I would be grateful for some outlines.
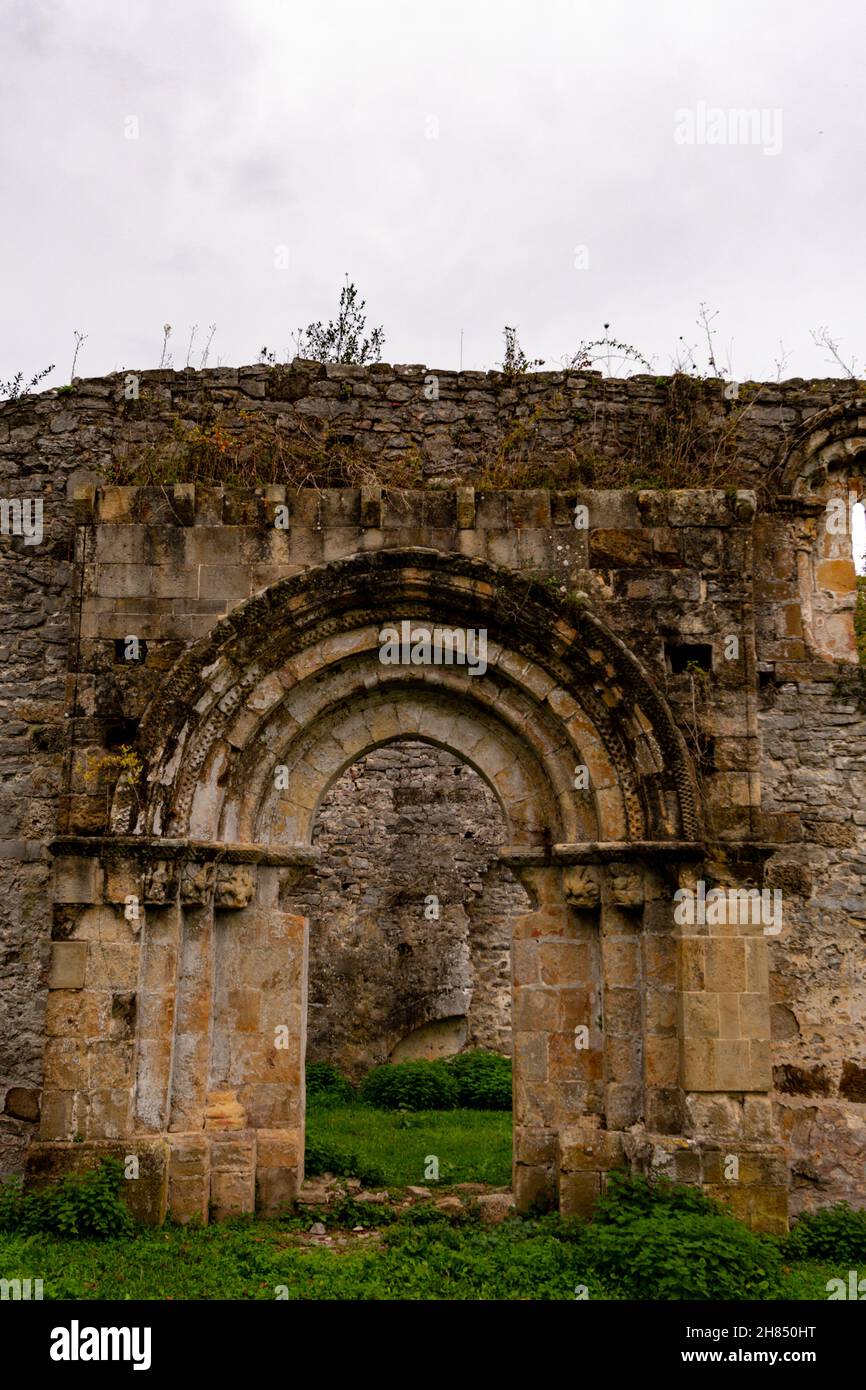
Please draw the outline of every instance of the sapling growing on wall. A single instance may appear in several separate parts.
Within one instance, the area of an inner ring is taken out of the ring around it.
[[[14,377],[4,382],[0,381],[0,399],[16,400],[31,393],[48,374],[54,370],[55,364],[50,364],[48,367],[34,374],[25,385],[24,373],[20,371],[16,373]]]
[[[321,321],[312,322],[305,328],[299,328],[295,338],[299,356],[325,363],[341,363],[370,364],[380,362],[385,339],[383,327],[376,327],[366,336],[365,300],[358,300],[356,287],[346,274],[344,286],[341,291],[337,318],[324,325]],[[268,361],[267,350],[263,348],[261,353]]]

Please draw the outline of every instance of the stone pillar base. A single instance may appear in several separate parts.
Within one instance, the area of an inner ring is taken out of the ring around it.
[[[181,1225],[196,1220],[203,1223],[243,1214],[271,1214],[292,1206],[303,1179],[303,1132],[297,1129],[248,1129],[209,1132],[203,1131],[132,1137],[124,1140],[36,1141],[29,1147],[24,1186],[33,1191],[70,1173],[83,1174],[96,1168],[105,1156],[118,1159],[130,1176],[125,1178],[119,1193],[136,1220],[146,1225],[160,1225],[168,1214]]]
[[[587,1124],[568,1127],[559,1136],[559,1203],[562,1214],[589,1218],[612,1170],[655,1177],[663,1176],[674,1182],[698,1186],[755,1231],[783,1234],[788,1230],[788,1177],[784,1149],[778,1144],[739,1141],[727,1143],[701,1138],[688,1138],[648,1133],[638,1126],[626,1131],[606,1131]]]
[[[35,1191],[70,1174],[84,1174],[97,1168],[102,1160],[109,1157],[117,1159],[129,1175],[122,1182],[120,1195],[136,1220],[147,1225],[161,1225],[165,1218],[167,1207],[169,1164],[169,1145],[165,1136],[135,1136],[125,1140],[49,1141],[34,1141],[28,1150],[25,1174],[25,1190]],[[129,1163],[134,1158],[137,1164]]]

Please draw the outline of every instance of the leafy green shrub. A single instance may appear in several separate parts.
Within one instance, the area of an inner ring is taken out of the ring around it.
[[[383,1203],[358,1202],[351,1194],[347,1194],[328,1205],[308,1212],[303,1224],[308,1230],[310,1215],[330,1229],[347,1230],[360,1226],[368,1229],[386,1227],[398,1220],[399,1212],[387,1202]]]
[[[25,1234],[46,1233],[60,1236],[83,1237],[108,1237],[129,1234],[135,1227],[135,1222],[118,1194],[124,1178],[122,1164],[115,1158],[103,1158],[99,1167],[84,1174],[69,1174],[49,1186],[24,1195],[19,1181],[5,1184],[0,1191],[0,1230]]]
[[[458,1103],[458,1085],[442,1062],[415,1061],[390,1064],[375,1067],[368,1072],[361,1083],[360,1094],[365,1103],[381,1109],[434,1110],[454,1109]]]
[[[814,1259],[853,1261],[866,1261],[866,1210],[853,1210],[847,1202],[838,1203],[801,1216],[784,1242],[784,1251],[787,1257],[797,1260]]]
[[[19,1229],[21,1220],[22,1194],[22,1180],[17,1175],[0,1180],[0,1233],[14,1232]]]
[[[659,1300],[703,1299],[712,1300],[768,1299],[779,1292],[781,1256],[772,1242],[759,1238],[731,1216],[680,1211],[671,1208],[624,1222],[588,1226],[581,1249],[588,1265],[606,1280],[612,1281],[625,1298]]]
[[[355,1093],[351,1082],[330,1061],[306,1064],[306,1090],[308,1102],[318,1105],[341,1105],[351,1101]]]
[[[612,1174],[608,1188],[597,1203],[592,1224],[584,1229],[580,1244],[588,1266],[616,1287],[623,1297],[658,1300],[699,1299],[767,1299],[778,1293],[781,1270],[780,1254],[774,1242],[758,1237],[721,1209],[697,1188]]]
[[[722,1210],[700,1188],[683,1184],[674,1184],[662,1176],[651,1181],[644,1177],[634,1177],[622,1172],[611,1172],[606,1190],[599,1198],[594,1209],[593,1220],[596,1225],[627,1224],[639,1218],[668,1213],[710,1215],[720,1215]]]
[[[457,1085],[459,1107],[488,1110],[512,1110],[512,1063],[509,1057],[496,1053],[479,1049],[474,1049],[451,1056],[445,1064]]]
[[[372,1164],[364,1163],[355,1153],[344,1150],[321,1139],[312,1139],[308,1136],[306,1140],[304,1166],[305,1176],[311,1177],[327,1173],[337,1177],[356,1177],[366,1186],[380,1186],[384,1181],[382,1172]]]

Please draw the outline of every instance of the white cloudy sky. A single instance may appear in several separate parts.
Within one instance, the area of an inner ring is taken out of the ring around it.
[[[789,356],[785,375],[837,375],[809,331],[825,324],[862,369],[866,354],[863,209],[865,6],[857,0],[505,0],[175,0],[2,0],[2,268],[0,378],[57,362],[50,385],[69,379],[75,329],[86,333],[77,371],[84,375],[158,364],[163,323],[170,322],[175,366],[184,364],[190,327],[199,324],[194,365],[209,323],[218,324],[209,365],[254,362],[263,343],[285,354],[297,325],[332,313],[346,271],[366,298],[370,323],[386,327],[385,360],[455,367],[463,329],[463,366],[489,369],[501,358],[501,326],[517,324],[525,351],[553,364],[604,325],[668,369],[680,334],[695,344],[699,302],[718,312],[719,350],[736,377],[775,378],[780,338]],[[781,151],[767,154],[761,145],[678,144],[674,112],[709,107],[781,111]],[[138,118],[139,139],[124,138],[129,116]],[[587,247],[588,269],[574,267],[578,246]],[[287,247],[287,269],[275,266],[279,247]]]

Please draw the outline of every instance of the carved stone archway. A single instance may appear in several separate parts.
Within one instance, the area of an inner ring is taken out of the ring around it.
[[[87,1141],[146,1149],[175,1216],[277,1208],[293,1197],[303,1173],[307,923],[285,907],[293,882],[315,855],[310,836],[320,800],[345,767],[374,748],[401,738],[423,739],[448,750],[477,770],[499,799],[511,833],[504,860],[518,874],[532,906],[515,924],[513,947],[515,1190],[522,1209],[539,1202],[589,1210],[607,1171],[630,1157],[635,1125],[680,1154],[689,1092],[767,1091],[764,1054],[741,1038],[712,1037],[693,1053],[689,1043],[702,992],[721,988],[694,973],[695,949],[672,928],[671,890],[703,855],[700,806],[691,761],[667,705],[638,661],[582,602],[563,602],[545,587],[484,562],[412,549],[362,554],[288,578],[239,606],[178,662],[142,719],[137,744],[143,770],[139,783],[116,788],[109,836],[58,841],[55,901],[76,908],[85,926],[65,965],[84,982],[72,1049],[47,1059],[43,1141],[70,1144],[87,1110]],[[380,632],[401,622],[485,631],[487,665],[483,673],[458,665],[382,665]],[[764,939],[759,936],[736,942],[744,978],[728,988],[756,995]],[[127,981],[135,1023],[124,1031],[105,1013],[108,982]],[[710,966],[732,948],[706,939],[697,954]],[[103,960],[103,986],[93,974],[93,951]]]

